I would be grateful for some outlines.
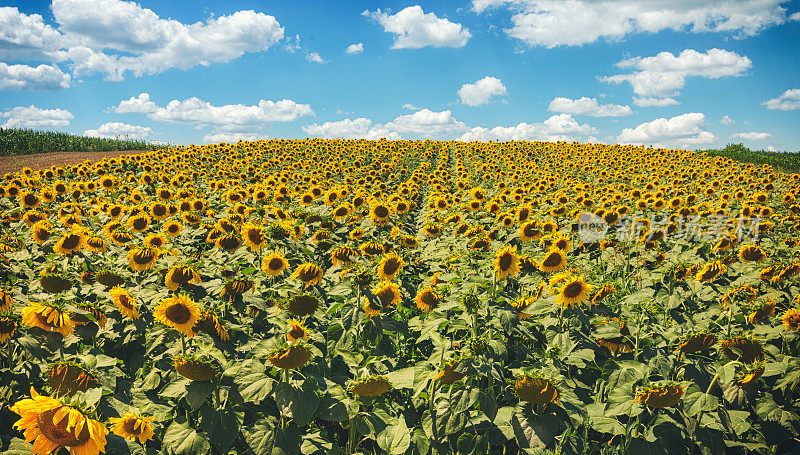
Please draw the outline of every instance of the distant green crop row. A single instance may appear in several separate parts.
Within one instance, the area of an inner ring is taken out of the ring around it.
[[[33,154],[34,153],[61,152],[89,152],[139,150],[152,150],[160,148],[158,145],[139,140],[114,139],[80,136],[60,132],[40,131],[12,128],[0,128],[0,156]]]
[[[750,149],[742,144],[728,144],[725,148],[721,149],[698,150],[698,152],[704,152],[711,156],[720,156],[730,158],[736,161],[757,164],[768,164],[783,171],[790,172],[800,172],[800,153],[796,152],[774,152],[762,150],[756,151]]]

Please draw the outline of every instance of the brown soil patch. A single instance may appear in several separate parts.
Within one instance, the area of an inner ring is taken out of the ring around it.
[[[43,153],[9,156],[0,156],[0,176],[8,173],[19,172],[25,167],[29,167],[34,170],[45,169],[55,166],[61,166],[78,164],[88,160],[94,162],[102,160],[104,158],[114,158],[124,155],[144,153],[146,151],[109,151],[107,152],[65,152]]]

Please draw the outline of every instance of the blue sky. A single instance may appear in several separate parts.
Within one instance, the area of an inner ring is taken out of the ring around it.
[[[800,141],[800,47],[800,1],[740,0],[721,2],[691,0],[498,0],[399,2],[262,1],[192,2],[93,0],[55,0],[51,2],[0,2],[0,124],[103,136],[123,134],[148,140],[188,144],[276,137],[425,138],[472,140],[576,140],[585,142],[632,143],[695,149],[741,142],[753,148],[798,151]]]

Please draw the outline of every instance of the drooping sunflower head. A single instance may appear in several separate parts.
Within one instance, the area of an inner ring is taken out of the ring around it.
[[[359,252],[355,249],[351,247],[345,246],[341,246],[334,249],[331,253],[331,260],[334,265],[348,265],[353,262],[353,258],[358,256]]]
[[[88,367],[77,362],[68,362],[62,361],[52,365],[46,373],[47,381],[55,397],[67,396],[71,396],[78,392],[85,392],[90,389],[100,387],[100,383],[96,376],[90,371]]]
[[[241,235],[245,245],[254,251],[260,251],[266,244],[268,237],[263,226],[250,223],[246,223],[241,230]]]
[[[101,306],[94,302],[84,301],[75,303],[75,306],[78,311],[69,311],[69,316],[76,326],[84,326],[90,323],[95,323],[98,327],[105,328],[107,321],[107,317]]]
[[[70,290],[73,286],[72,280],[62,275],[56,270],[51,270],[48,268],[41,272],[39,281],[42,287],[47,293],[56,294]]]
[[[155,418],[151,416],[146,416],[136,413],[128,412],[120,417],[113,417],[108,420],[112,423],[111,432],[121,437],[131,441],[139,441],[142,445],[148,440],[153,439],[154,427],[151,421]]]
[[[680,383],[667,382],[659,384],[655,384],[648,387],[644,387],[638,390],[635,399],[636,402],[640,402],[650,408],[662,408],[671,407],[677,404],[681,399],[686,391],[686,387]]]
[[[286,301],[286,310],[292,315],[298,317],[303,317],[311,315],[319,308],[319,301],[316,296],[309,294],[296,294]]]
[[[538,265],[539,270],[546,273],[553,272],[557,272],[565,268],[567,264],[566,255],[562,249],[552,248],[541,260]]]
[[[211,358],[206,356],[189,354],[185,355],[178,355],[173,358],[173,366],[176,372],[182,376],[193,381],[206,381],[215,377],[219,374],[221,369],[217,362]]]
[[[557,401],[559,397],[559,392],[554,382],[546,378],[536,375],[530,375],[526,374],[516,378],[514,386],[515,396],[521,400],[537,405],[545,405]]]
[[[4,343],[16,335],[18,328],[18,324],[16,319],[8,313],[4,313],[0,312],[0,343]]]
[[[168,270],[165,276],[165,284],[170,290],[175,291],[181,286],[185,286],[189,284],[198,283],[202,280],[198,272],[193,269],[195,268],[185,265],[183,266],[175,266]]]
[[[769,318],[774,315],[776,306],[776,302],[770,298],[762,302],[753,308],[752,312],[748,316],[748,321],[752,324],[764,322]]]
[[[387,308],[392,305],[396,305],[400,303],[402,296],[399,286],[391,282],[385,281],[372,289],[373,294],[378,298],[380,304],[383,308]]]
[[[24,324],[30,327],[37,327],[49,332],[58,332],[65,338],[72,334],[75,324],[69,316],[69,311],[65,308],[63,304],[56,302],[29,302],[29,306],[22,309],[22,320]]]
[[[124,284],[125,280],[124,278],[108,269],[102,269],[95,272],[95,280],[108,288],[112,288]]]
[[[299,368],[306,364],[312,358],[312,351],[302,342],[297,342],[290,345],[283,346],[272,352],[268,359],[275,367],[286,370],[291,370]]]
[[[443,385],[450,385],[462,379],[467,376],[467,372],[462,367],[462,359],[458,358],[444,362],[440,365],[439,370],[435,378],[437,380]]]
[[[243,279],[232,279],[227,282],[224,287],[221,293],[221,297],[226,299],[230,301],[250,290],[254,289],[254,284],[252,281]]]
[[[150,270],[155,264],[156,260],[160,257],[161,253],[160,249],[143,246],[144,247],[134,248],[128,251],[127,255],[130,268],[135,271],[143,271]]]
[[[274,276],[279,276],[289,265],[288,261],[283,255],[276,251],[273,251],[266,256],[265,256],[262,262],[262,269],[267,275]]]
[[[691,354],[704,351],[714,346],[717,342],[717,338],[714,334],[708,333],[699,333],[688,336],[676,349],[676,352],[680,352],[683,354]]]
[[[132,319],[139,319],[138,305],[134,298],[130,295],[128,291],[118,286],[116,286],[109,290],[110,295],[114,304],[119,310],[123,316]]]
[[[740,336],[736,336],[722,341],[721,346],[726,356],[733,360],[738,360],[745,363],[751,363],[756,360],[763,360],[765,355],[763,347],[760,342],[748,337]]]
[[[193,329],[200,316],[200,311],[196,303],[187,294],[180,294],[178,295],[173,295],[161,301],[155,310],[153,314],[156,320],[177,330],[186,336],[193,337],[195,333]]]
[[[105,451],[107,430],[104,424],[93,419],[88,412],[84,410],[76,404],[65,405],[61,399],[40,395],[31,387],[31,398],[17,401],[10,409],[21,417],[13,426],[24,433],[26,442],[33,442],[33,452],[39,454],[46,454],[57,453],[63,448],[67,448],[72,454],[89,455],[96,455]]]
[[[738,256],[740,261],[745,262],[760,262],[766,259],[767,255],[762,248],[756,245],[743,245],[739,250]]]
[[[373,375],[373,376],[356,381],[351,385],[350,389],[352,393],[360,397],[373,397],[378,396],[388,391],[393,387],[387,376],[383,375]]]
[[[230,336],[219,317],[213,311],[205,310],[205,309],[201,311],[201,316],[194,328],[193,331],[206,333],[213,338],[223,341],[230,341]]]
[[[719,261],[714,261],[706,264],[697,272],[695,276],[695,280],[705,282],[709,282],[713,281],[726,272],[727,268],[724,264]]]
[[[79,251],[83,248],[85,239],[83,232],[79,230],[75,229],[63,235],[53,248],[56,253],[67,256]]]
[[[304,288],[321,282],[323,274],[323,270],[317,265],[310,263],[305,263],[301,265],[292,273],[291,278],[299,279],[303,284]]]
[[[0,287],[0,313],[4,313],[12,308],[16,302],[12,295],[11,290]]]
[[[797,308],[792,308],[785,311],[781,317],[782,324],[783,324],[786,330],[796,331],[800,331],[800,312]]]
[[[756,361],[750,364],[745,364],[737,365],[734,381],[737,385],[742,386],[758,381],[765,371],[765,361]]]

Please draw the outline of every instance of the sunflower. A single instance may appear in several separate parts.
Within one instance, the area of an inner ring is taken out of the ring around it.
[[[18,401],[9,409],[21,418],[14,424],[14,428],[24,432],[26,443],[33,443],[32,453],[39,455],[46,455],[58,453],[62,448],[66,448],[71,455],[96,455],[105,451],[107,428],[100,422],[93,419],[79,408],[65,405],[57,398],[49,397],[38,394],[35,389],[31,388],[31,398]]]
[[[704,351],[710,348],[717,343],[717,338],[714,334],[706,333],[698,333],[700,334],[695,334],[688,337],[676,348],[676,352],[681,352],[681,354],[690,354]]]
[[[721,344],[722,349],[726,356],[733,360],[738,360],[745,363],[751,363],[756,360],[764,360],[764,350],[761,344],[757,341],[746,337],[739,336],[724,340]]]
[[[219,371],[219,366],[211,359],[199,356],[191,355],[178,355],[173,358],[173,366],[176,372],[182,376],[193,381],[207,381],[216,377]]]
[[[717,278],[725,273],[727,269],[727,267],[719,261],[715,261],[713,262],[709,262],[698,271],[695,276],[695,280],[699,281],[708,282],[714,281]]]
[[[138,215],[130,217],[127,221],[127,225],[129,229],[137,233],[141,233],[148,229],[150,225],[151,220],[148,215],[143,213],[139,213]]]
[[[760,262],[764,260],[767,256],[765,252],[759,246],[755,245],[744,245],[739,249],[738,256],[739,260],[743,262]]]
[[[62,236],[60,240],[54,245],[53,250],[57,253],[63,255],[70,255],[81,250],[84,245],[85,238],[82,232],[78,230],[72,230]]]
[[[302,317],[312,315],[319,308],[319,300],[314,296],[310,294],[298,294],[291,297],[286,303],[286,310],[295,317]]]
[[[209,334],[210,336],[218,338],[223,341],[230,341],[230,336],[217,315],[210,311],[204,309],[201,311],[201,315],[193,330],[195,332],[201,332]]]
[[[510,276],[512,277],[520,272],[519,263],[519,258],[517,254],[517,247],[516,245],[512,247],[507,246],[497,252],[494,262],[495,271],[497,278],[503,280]]]
[[[274,276],[279,276],[287,268],[289,264],[285,257],[276,251],[273,251],[263,258],[262,265],[262,269],[267,275]]]
[[[593,286],[584,282],[582,274],[579,278],[572,277],[566,280],[559,291],[557,299],[558,303],[565,307],[570,307],[581,303],[588,298],[589,293],[592,290]]]
[[[132,319],[139,319],[138,305],[128,291],[118,286],[114,286],[109,292],[110,295],[114,304],[120,311],[123,316]]]
[[[86,245],[90,251],[95,252],[107,252],[107,246],[105,241],[102,237],[98,236],[91,236],[86,239]]]
[[[95,273],[95,280],[108,288],[112,288],[116,286],[122,285],[125,281],[121,276],[107,269],[101,269]]]
[[[303,282],[303,288],[307,288],[307,287],[321,282],[323,275],[323,270],[315,264],[309,263],[304,263],[296,268],[295,271],[291,274],[291,278],[296,278]]]
[[[440,381],[441,385],[450,385],[462,379],[468,375],[464,372],[456,371],[459,367],[461,363],[461,359],[457,359],[442,363],[439,369],[440,370],[435,379]]]
[[[0,288],[0,313],[4,313],[12,308],[16,302],[13,298],[11,292],[6,289]]]
[[[299,368],[306,364],[312,358],[312,352],[304,343],[298,342],[278,349],[271,354],[268,359],[275,367],[286,370],[291,370]]]
[[[13,337],[14,337],[17,332],[18,326],[17,322],[14,318],[7,314],[0,313],[0,343],[7,341]]]
[[[244,241],[245,246],[249,247],[253,251],[259,251],[267,244],[268,237],[262,226],[250,223],[246,223],[241,230],[241,236]]]
[[[182,231],[182,227],[180,222],[176,220],[170,220],[163,225],[163,230],[167,235],[171,237],[175,237],[179,235]]]
[[[69,316],[69,312],[61,304],[46,302],[29,302],[29,306],[22,309],[22,320],[24,324],[30,327],[37,327],[49,332],[58,332],[65,338],[72,334],[75,324]]]
[[[748,318],[749,322],[753,324],[764,321],[774,315],[776,306],[776,302],[772,299],[767,299],[767,301],[762,303],[758,306],[749,314]]]
[[[531,221],[527,221],[522,224],[518,230],[518,234],[519,238],[523,241],[531,241],[540,238],[542,235],[542,233],[535,222]]]
[[[112,423],[111,432],[123,438],[133,441],[138,440],[142,445],[148,440],[153,439],[154,429],[151,421],[155,418],[151,416],[147,417],[129,412],[121,417],[113,417],[108,420]]]
[[[52,365],[46,373],[48,384],[53,391],[55,396],[71,396],[78,392],[84,392],[101,386],[99,380],[86,367],[75,362],[62,362],[64,361]]]
[[[181,286],[185,286],[194,283],[198,283],[202,280],[200,276],[191,266],[176,266],[168,270],[165,276],[165,284],[170,290],[175,291]]]
[[[606,284],[600,287],[595,293],[590,302],[590,306],[594,306],[599,304],[602,300],[609,296],[610,296],[614,293],[616,289],[611,285]]]
[[[671,407],[677,404],[684,395],[686,388],[682,384],[667,383],[659,386],[644,388],[638,391],[635,400],[636,402],[640,402],[651,408],[662,408]]]
[[[554,402],[558,400],[559,394],[557,387],[550,381],[544,378],[536,376],[525,375],[517,378],[514,385],[515,396],[521,400],[538,405],[545,405]]]
[[[42,287],[47,293],[56,294],[70,290],[74,286],[71,280],[57,273],[54,273],[46,269],[40,274],[40,278],[39,280]]]
[[[370,218],[373,224],[378,225],[383,225],[388,223],[391,212],[391,208],[387,205],[382,203],[378,203],[370,208]]]
[[[563,249],[553,248],[541,260],[538,265],[539,270],[543,272],[557,272],[565,268],[567,263],[566,260],[566,256]]]
[[[384,245],[378,242],[370,241],[371,242],[366,242],[361,245],[360,249],[365,256],[374,256],[379,255],[384,253],[385,251]]]
[[[430,238],[435,238],[439,236],[442,232],[442,226],[437,223],[432,223],[434,224],[429,224],[423,227],[423,232]]]
[[[241,279],[234,279],[228,281],[225,285],[221,293],[220,297],[225,298],[229,301],[232,301],[237,296],[241,296],[246,292],[250,290],[254,289],[254,284],[252,281]]]
[[[377,297],[383,309],[387,308],[392,305],[396,305],[400,303],[402,296],[399,286],[391,282],[385,281],[372,289],[372,293]]]
[[[98,325],[98,327],[105,328],[107,321],[107,317],[99,305],[95,303],[87,301],[77,302],[75,305],[77,309],[81,310],[80,312],[76,311],[70,311],[69,314],[70,319],[74,322],[76,326],[84,326],[92,322]]]
[[[377,274],[382,280],[389,281],[393,280],[404,265],[403,259],[393,252],[391,252],[383,257],[379,264]]]
[[[356,395],[360,397],[372,397],[380,395],[386,392],[392,388],[392,386],[387,376],[383,375],[373,375],[371,377],[356,381],[352,385],[350,389]]]
[[[757,361],[750,364],[746,364],[736,368],[737,369],[734,382],[738,385],[743,386],[758,381],[765,371],[765,363],[762,361]]]
[[[309,331],[299,320],[293,319],[289,321],[289,329],[286,334],[287,341],[290,343],[293,343],[301,339],[308,340],[309,335]]]
[[[530,318],[532,314],[525,313],[524,310],[531,306],[537,299],[534,297],[523,297],[521,296],[517,299],[510,303],[516,310],[520,319],[525,320]]]
[[[440,296],[434,291],[430,287],[426,287],[418,292],[415,298],[416,305],[420,310],[425,312],[429,312],[436,308],[441,300],[441,296]]]
[[[786,330],[796,331],[800,331],[800,312],[796,308],[792,308],[785,311],[781,317],[782,323]]]
[[[134,248],[128,251],[127,256],[130,268],[135,271],[143,271],[150,270],[155,264],[161,253],[160,249],[149,247],[137,247],[139,248]]]
[[[52,227],[47,220],[41,220],[34,224],[31,230],[31,234],[33,241],[39,244],[43,244],[45,242],[49,239],[52,232]]]
[[[187,294],[181,294],[171,296],[162,300],[156,308],[153,315],[156,320],[177,330],[187,336],[192,337],[196,334],[193,329],[200,316],[200,311],[196,303]]]
[[[769,280],[774,283],[780,282],[792,278],[800,273],[800,261],[789,265],[784,268]]]
[[[334,249],[331,253],[331,259],[334,266],[342,264],[343,265],[348,265],[353,263],[352,257],[357,257],[359,254],[359,252],[353,248],[346,246],[342,246]]]

